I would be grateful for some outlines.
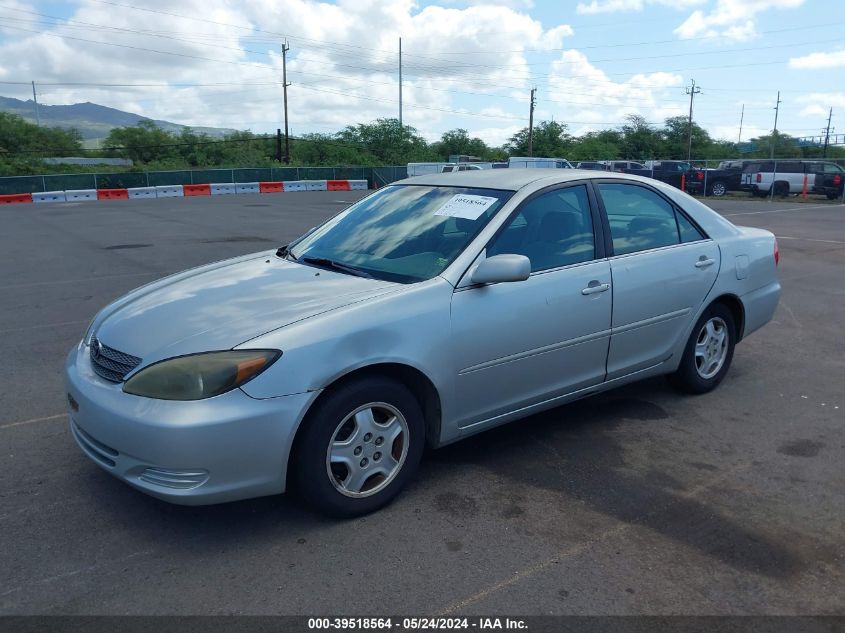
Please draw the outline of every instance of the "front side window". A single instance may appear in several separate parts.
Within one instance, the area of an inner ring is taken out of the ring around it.
[[[289,251],[291,257],[307,264],[309,259],[328,261],[355,269],[375,278],[404,283],[412,283],[429,279],[439,274],[456,258],[514,193],[508,191],[459,187],[397,185],[387,187],[353,205],[292,245]]]
[[[618,255],[625,254],[704,239],[703,235],[682,213],[677,215],[671,204],[654,192],[644,187],[634,185],[613,183],[600,183],[598,188],[603,200],[610,226],[614,254]]]
[[[595,258],[595,246],[588,194],[585,185],[578,185],[541,194],[525,203],[517,214],[487,248],[487,257],[502,254],[519,254],[528,257],[533,272],[589,261]]]

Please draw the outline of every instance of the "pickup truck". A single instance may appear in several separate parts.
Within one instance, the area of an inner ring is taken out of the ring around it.
[[[830,200],[843,197],[843,186],[845,186],[845,171],[840,166],[833,163],[825,163],[821,166],[822,170],[815,173],[815,180],[812,192],[824,195]]]
[[[736,161],[722,161],[716,169],[705,168],[706,196],[722,197],[729,191],[739,191],[743,189],[742,182],[742,174],[745,167],[750,161],[734,160]]]
[[[670,161],[655,161],[648,163],[642,168],[623,168],[620,172],[629,174],[650,177],[681,189],[682,179],[687,193],[701,193],[703,190],[704,174],[703,170],[693,168],[687,161]]]

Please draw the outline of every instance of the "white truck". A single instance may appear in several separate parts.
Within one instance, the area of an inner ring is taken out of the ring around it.
[[[407,173],[408,177],[416,176],[434,173],[443,173],[472,170],[487,169],[492,168],[492,163],[462,163],[431,162],[429,163],[408,163],[407,168]]]
[[[567,159],[540,157],[509,157],[508,164],[508,168],[557,168],[572,169],[572,166]]]

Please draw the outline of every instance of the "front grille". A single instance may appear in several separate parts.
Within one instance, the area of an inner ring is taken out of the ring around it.
[[[92,336],[90,347],[90,357],[94,371],[101,377],[112,382],[122,382],[128,373],[140,364],[142,359],[119,351],[105,345],[96,338]]]

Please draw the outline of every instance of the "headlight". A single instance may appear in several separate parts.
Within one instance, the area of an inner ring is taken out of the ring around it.
[[[126,382],[123,388],[123,392],[146,397],[167,400],[198,400],[219,395],[240,386],[259,374],[281,356],[281,352],[277,350],[235,350],[197,354],[161,361],[140,371]]]

